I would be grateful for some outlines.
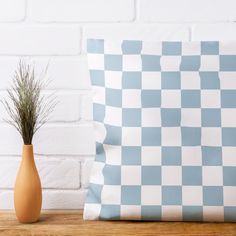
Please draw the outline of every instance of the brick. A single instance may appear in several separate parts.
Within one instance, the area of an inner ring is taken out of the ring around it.
[[[85,199],[87,192],[87,190],[79,190],[75,191],[71,190],[50,191],[48,190],[49,191],[45,191],[43,195],[44,199],[43,206],[42,204],[43,209],[82,209],[84,205]]]
[[[28,60],[28,62],[35,63],[36,76],[38,76],[41,72],[45,70],[45,69],[48,64],[48,69],[46,75],[50,82],[47,88],[54,89],[90,89],[90,83],[86,57],[84,56],[76,56],[71,57],[69,56],[55,57],[31,57],[31,60]],[[12,81],[12,77],[18,65],[19,61],[19,57],[0,57],[0,79],[1,77],[0,89],[5,89],[9,87]]]
[[[85,198],[87,191],[85,190],[44,190],[43,193],[43,200],[42,209],[82,209],[84,204]],[[0,209],[14,209],[14,205],[13,200],[14,199],[12,190],[4,190],[0,191]]]
[[[10,84],[11,86],[12,78],[13,76],[18,64],[19,60],[18,58],[10,57],[1,57],[0,60],[0,79],[1,77],[0,89],[4,89],[9,88]]]
[[[184,25],[177,25],[155,24],[130,24],[114,25],[108,24],[110,25],[89,26],[83,27],[83,51],[86,52],[86,40],[89,38],[104,38],[110,40],[135,39],[151,41],[160,41],[164,40],[173,41],[179,40],[180,41],[189,41],[189,37],[190,33],[188,27]]]
[[[91,92],[83,96],[81,100],[82,100],[81,103],[81,119],[85,120],[86,121],[91,121],[93,119],[92,102],[92,94]]]
[[[236,23],[227,23],[223,24],[200,24],[193,26],[192,31],[192,40],[196,40],[194,41],[201,40],[208,40],[212,41],[216,40],[227,41],[236,40]]]
[[[7,95],[7,93],[5,92],[0,92],[0,122],[4,122],[4,119],[8,119],[9,117],[7,113],[5,108],[2,103],[3,99],[4,99],[8,100]]]
[[[206,1],[202,0],[180,0],[176,1],[168,0],[140,0],[139,10],[140,12],[139,20],[147,22],[206,22],[210,22],[214,21],[218,22],[223,21],[236,21],[235,7],[236,9],[236,2],[233,0],[224,0],[226,1],[218,0],[210,0]]]
[[[81,106],[81,95],[77,93],[62,93],[56,92],[54,96],[57,103],[54,110],[51,115],[49,122],[75,122],[80,120]],[[51,93],[46,93],[49,94]]]
[[[35,158],[36,165],[41,179],[41,184],[44,189],[78,189],[80,186],[80,166],[79,161],[71,159],[63,159],[44,157],[39,158]],[[21,159],[20,157],[14,158],[9,157],[7,158],[0,158],[0,189],[10,189],[14,188],[15,181]]]
[[[0,42],[0,54],[5,55],[77,55],[80,51],[80,28],[77,26],[39,26],[27,25],[21,24],[23,25],[8,25],[0,26],[0,33],[1,37]]]
[[[81,116],[81,97],[82,95],[78,93],[68,93],[56,92],[55,95],[51,92],[42,92],[43,95],[47,97],[53,94],[56,103],[57,103],[51,115],[50,116],[49,122],[75,122],[80,120]],[[10,118],[9,117],[2,103],[0,103],[0,122],[1,122]],[[9,100],[8,98],[8,94],[5,92],[0,92],[0,101],[4,99]]]
[[[46,154],[56,154],[65,155],[69,154],[74,155],[89,155],[94,154],[95,150],[94,145],[94,137],[93,128],[92,124],[79,125],[75,125],[71,124],[73,125],[61,126],[62,125],[54,126],[55,125],[50,126],[46,126],[39,131],[36,135],[35,140],[36,145],[35,150],[38,153],[44,153],[46,149]]]
[[[0,21],[3,22],[15,22],[23,20],[25,16],[25,0],[1,0],[0,3]]]
[[[95,149],[95,145],[93,128],[92,124],[88,123],[89,124],[48,124],[42,127],[35,135],[33,140],[34,148],[36,154],[49,155],[94,155]],[[2,124],[0,127],[0,155],[20,155],[22,148],[22,141],[20,136],[14,128],[8,125]]]
[[[0,205],[0,209],[6,210],[10,209],[14,209],[14,194],[12,190],[0,190],[0,199],[1,197]]]
[[[89,181],[92,168],[93,164],[93,159],[88,159],[84,161],[81,165],[82,169],[81,167],[81,184],[82,188],[88,188],[89,184]]]
[[[30,18],[36,21],[43,22],[105,22],[113,22],[130,21],[134,19],[134,0],[77,0],[39,0],[29,0],[29,12]]]
[[[39,57],[33,58],[33,62],[34,60],[37,68],[38,66],[40,71],[41,70],[48,64],[48,76],[51,83],[49,84],[49,88],[56,89],[90,89],[90,84],[88,68],[86,56],[72,57],[66,56],[68,57],[57,57],[43,58]]]

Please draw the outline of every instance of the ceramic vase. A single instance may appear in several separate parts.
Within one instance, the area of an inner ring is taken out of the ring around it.
[[[31,145],[24,145],[23,148],[22,158],[19,170],[17,176],[15,184],[14,193],[14,204],[17,218],[19,222],[24,223],[32,223],[38,221],[40,215],[42,203],[42,192],[40,179],[35,163],[34,157],[33,146]]]

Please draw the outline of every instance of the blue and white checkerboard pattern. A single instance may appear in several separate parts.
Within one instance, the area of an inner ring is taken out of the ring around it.
[[[89,66],[94,96],[94,103],[93,107],[97,144],[96,148],[97,153],[91,177],[84,213],[84,219],[104,219],[157,220],[210,221],[236,221],[236,42],[166,42],[120,41],[88,40],[87,45]]]

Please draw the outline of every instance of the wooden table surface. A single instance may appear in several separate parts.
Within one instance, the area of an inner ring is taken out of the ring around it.
[[[82,216],[82,211],[43,211],[39,222],[32,224],[19,224],[16,220],[15,216],[13,212],[2,211],[0,214],[0,236],[10,236],[8,235],[16,236],[28,235],[41,236],[57,236],[61,235],[65,236],[74,235],[82,236],[97,235],[101,236],[110,235],[128,236],[129,235],[146,235],[144,236],[153,235],[162,235],[166,236],[173,235],[177,236],[181,235],[202,236],[213,236],[236,235],[236,224],[226,223],[191,223],[157,222],[133,222],[125,221],[127,222],[91,221],[83,221]]]

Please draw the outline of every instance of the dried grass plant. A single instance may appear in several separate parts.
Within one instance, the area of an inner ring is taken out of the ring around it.
[[[8,97],[3,100],[2,102],[10,118],[6,120],[9,124],[15,127],[22,137],[24,144],[28,145],[32,144],[33,137],[36,132],[49,120],[49,116],[54,109],[56,105],[56,100],[54,94],[46,95],[42,95],[42,90],[46,88],[47,85],[45,81],[42,77],[46,75],[47,69],[37,78],[35,71],[35,66],[22,60],[20,60],[18,67],[15,72],[11,88],[7,90]]]

